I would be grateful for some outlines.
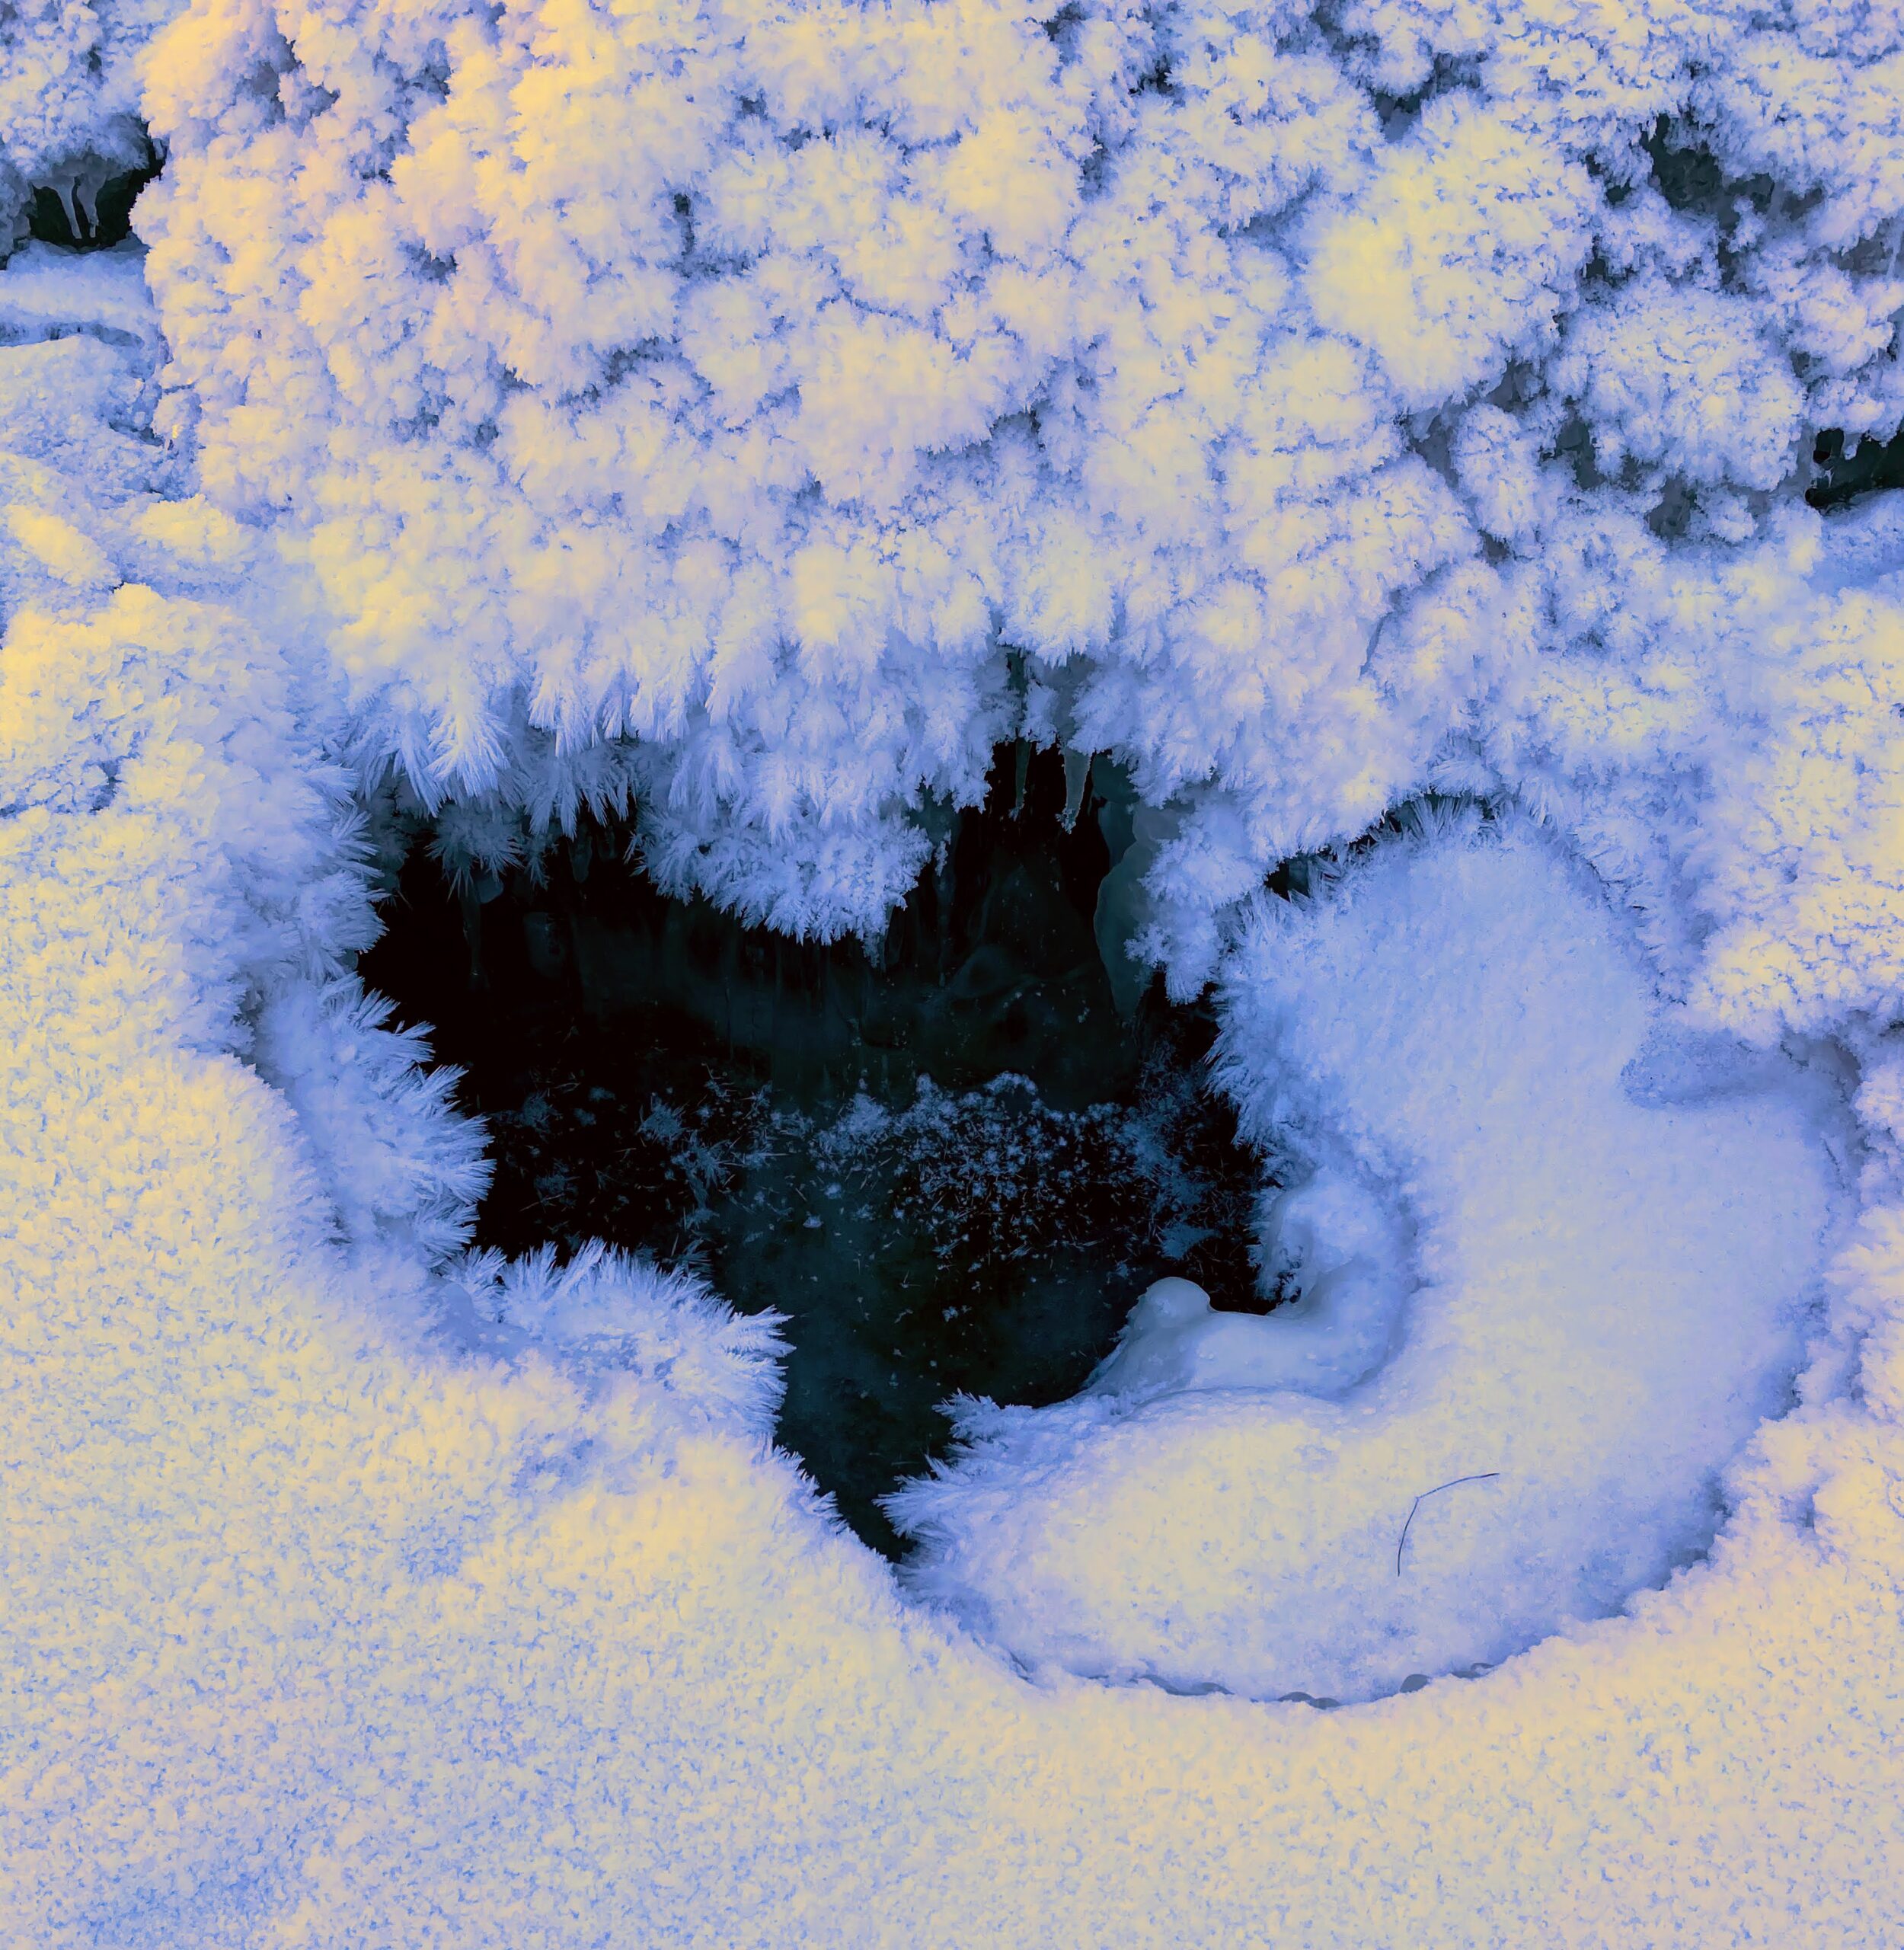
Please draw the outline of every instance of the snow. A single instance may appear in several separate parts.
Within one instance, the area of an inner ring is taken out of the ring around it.
[[[1899,427],[1899,21],[1894,8],[1360,4],[1331,8],[679,5],[100,4],[0,21],[0,203],[141,162],[136,113],[167,152],[119,254],[18,251],[0,273],[0,1437],[8,1487],[0,1632],[0,1936],[37,1945],[1191,1943],[1882,1945],[1904,1936],[1904,1073],[1896,820],[1904,533],[1887,500],[1821,518],[1800,500],[1813,440]],[[771,1444],[777,1338],[691,1280],[606,1255],[507,1265],[466,1255],[482,1143],[351,969],[377,925],[359,792],[393,764],[446,820],[446,858],[486,868],[580,806],[635,803],[656,877],[803,934],[876,929],[1006,736],[1113,757],[1142,799],[1103,932],[1189,993],[1222,972],[1227,1088],[1296,1172],[1264,1216],[1298,1303],[1260,1322],[1155,1293],[1090,1390],[1053,1410],[970,1409],[970,1453],[903,1505],[928,1549],[900,1584]],[[1347,841],[1425,788],[1503,805],[1309,864],[1303,900],[1264,896],[1267,868]]]
[[[1789,510],[1765,537],[1733,551],[1671,554],[1630,516],[1567,522],[1541,569],[1555,644],[1527,668],[1515,703],[1490,733],[1502,773],[1570,827],[1602,869],[1630,888],[1667,974],[1707,1024],[1762,1042],[1896,1010],[1904,990],[1895,833],[1904,735],[1898,657],[1904,628],[1904,526],[1885,496],[1827,517]]]
[[[160,341],[158,323],[145,283],[143,250],[129,241],[104,251],[84,253],[46,244],[29,242],[8,259],[0,305],[0,331],[12,339],[30,341],[43,335],[50,328],[84,324],[101,334],[120,334],[155,348]]]
[[[1572,1620],[1604,1616],[1704,1549],[1716,1522],[1715,1482],[1757,1425],[1786,1400],[1827,1248],[1839,1174],[1827,1146],[1831,1085],[1746,1057],[1656,1012],[1645,965],[1618,936],[1604,903],[1532,834],[1458,830],[1378,849],[1310,906],[1259,903],[1225,970],[1219,1069],[1248,1133],[1318,1161],[1279,1213],[1303,1296],[1296,1315],[1184,1316],[1190,1292],[1152,1290],[1094,1389],[1053,1409],[969,1405],[960,1459],[893,1501],[895,1522],[922,1541],[905,1581],[1027,1664],[1254,1695],[1370,1699],[1410,1677],[1496,1664]],[[1396,1544],[1413,1496],[1485,1471],[1487,1482],[1420,1511],[1401,1570]]]
[[[1725,8],[1371,5],[1336,10],[1083,5],[1043,21],[1008,5],[736,10],[698,1],[597,17],[562,6],[361,5],[347,17],[250,0],[163,29],[142,58],[145,109],[168,156],[138,216],[171,356],[159,427],[195,444],[203,489],[230,513],[281,516],[280,545],[308,567],[366,753],[405,769],[423,798],[480,801],[532,824],[526,772],[557,776],[625,735],[647,859],[659,878],[798,935],[875,934],[925,857],[918,817],[978,798],[992,744],[1017,733],[1115,757],[1182,824],[1155,858],[1141,952],[1187,995],[1215,969],[1228,910],[1283,857],[1347,838],[1423,787],[1523,785],[1490,753],[1469,756],[1552,632],[1527,609],[1573,526],[1656,516],[1698,539],[1756,542],[1803,483],[1809,440],[1827,425],[1886,436],[1899,425],[1896,33],[1854,9],[1736,18]]]
[[[296,986],[347,909],[305,898],[344,876],[321,755],[273,698],[283,662],[234,610],[244,578],[216,564],[216,523],[174,503],[174,548],[146,619],[198,603],[191,633],[109,631],[112,598],[86,597],[99,649],[8,771],[0,838],[0,1141],[6,1152],[4,1442],[9,1489],[0,1738],[0,1930],[32,1944],[1111,1942],[1880,1944],[1901,1927],[1898,1565],[1904,1508],[1904,1229],[1895,1159],[1873,1162],[1870,1207],[1831,1280],[1837,1345],[1811,1367],[1803,1406],[1764,1430],[1730,1479],[1732,1512],[1712,1555],[1609,1622],[1567,1629],[1489,1675],[1340,1712],[1020,1675],[912,1603],[765,1444],[761,1338],[736,1339],[695,1294],[600,1262],[575,1277],[432,1278],[420,1248],[355,1232],[308,1120],[233,1050],[243,1018],[209,1002],[218,977]],[[117,795],[73,802],[65,785],[97,751],[125,755]],[[1456,1490],[1418,1514],[1404,1569],[1430,1565]],[[334,1060],[379,1062],[360,1021],[325,1011]],[[1570,915],[1583,907],[1533,852],[1526,884]],[[248,817],[203,817],[206,793],[232,789]],[[9,683],[23,671],[17,618],[4,648]]]
[[[141,166],[146,159],[139,121],[139,59],[152,35],[180,11],[177,0],[23,0],[0,24],[0,205],[10,220],[16,193],[27,183],[88,181],[93,190],[107,175]]]
[[[1192,1280],[1166,1278],[1154,1283],[1133,1307],[1119,1344],[1086,1392],[1145,1395],[1228,1387],[1337,1395],[1372,1375],[1394,1351],[1407,1290],[1398,1225],[1367,1187],[1324,1166],[1263,1200],[1258,1236],[1272,1268],[1289,1278],[1295,1296],[1280,1300],[1272,1330],[1251,1315],[1213,1309],[1209,1294]]]
[[[1628,454],[1645,464],[1669,460],[1685,479],[1701,483],[1733,479],[1750,488],[1770,491],[1791,472],[1805,399],[1779,348],[1760,339],[1755,308],[1749,302],[1644,276],[1624,287],[1616,299],[1577,318],[1556,376],[1569,394],[1584,397],[1594,430],[1596,463],[1611,474]]]
[[[1457,92],[1436,97],[1377,181],[1344,217],[1325,222],[1312,248],[1305,283],[1318,323],[1366,344],[1381,358],[1405,407],[1430,408],[1503,377],[1510,355],[1535,350],[1591,245],[1588,219],[1596,197],[1585,171],[1549,143],[1529,137]]]

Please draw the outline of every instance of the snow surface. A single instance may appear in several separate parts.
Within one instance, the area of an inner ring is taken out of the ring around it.
[[[1714,1527],[1715,1480],[1759,1422],[1783,1405],[1799,1361],[1800,1309],[1816,1296],[1837,1176],[1822,1129],[1832,1091],[1660,1016],[1644,964],[1618,937],[1604,900],[1534,836],[1471,827],[1379,848],[1311,906],[1260,903],[1224,973],[1219,1069],[1247,1135],[1327,1161],[1276,1215],[1300,1241],[1302,1299],[1289,1314],[1134,1322],[1091,1391],[1055,1408],[968,1406],[958,1461],[891,1500],[895,1522],[924,1542],[904,1578],[1026,1664],[1252,1693],[1366,1699],[1423,1675],[1496,1664],[1573,1619],[1602,1616],[1704,1549]],[[1485,1475],[1423,1507],[1398,1545],[1416,1495]],[[1152,1312],[1189,1296],[1152,1291]]]
[[[158,321],[145,283],[143,249],[134,241],[104,251],[85,253],[40,243],[28,243],[8,259],[4,282],[0,283],[0,334],[11,340],[31,341],[47,335],[51,328],[69,328],[79,321],[101,334],[121,334],[155,350],[161,343]]]
[[[1645,578],[1646,517],[1666,510],[1677,542],[1755,540],[1801,484],[1817,431],[1889,435],[1904,414],[1894,316],[1904,304],[1904,36],[1895,7],[1473,4],[1017,5],[673,0],[589,11],[557,0],[225,0],[185,10],[144,50],[145,110],[168,156],[138,213],[172,356],[159,425],[196,442],[203,491],[230,513],[274,516],[321,590],[328,650],[349,677],[363,753],[402,766],[426,801],[460,798],[472,852],[506,855],[525,821],[571,817],[578,794],[637,799],[649,865],[661,879],[802,935],[875,932],[931,848],[919,812],[978,798],[992,746],[1016,734],[1114,756],[1171,823],[1148,855],[1142,950],[1187,995],[1214,970],[1227,909],[1289,853],[1352,836],[1414,790],[1521,785],[1493,732],[1546,653],[1585,634],[1567,574],[1578,532],[1607,530],[1596,585]]]
[[[1904,22],[1894,7],[1476,6],[1362,0],[1333,8],[623,6],[98,2],[0,20],[0,199],[139,161],[135,107],[168,149],[136,216],[169,362],[158,375],[121,258],[18,255],[0,274],[0,1939],[34,1945],[1102,1943],[1886,1946],[1904,1937],[1904,915],[1897,836],[1904,528],[1884,506],[1821,519],[1797,499],[1815,434],[1897,427]],[[1143,1392],[1184,1376],[1134,1360],[1036,1427],[1110,1431],[1001,1491],[982,1535],[954,1475],[936,1491],[945,1539],[1025,1541],[986,1600],[1048,1597],[1088,1535],[1123,1536],[1007,1655],[899,1587],[771,1445],[775,1337],[687,1281],[609,1257],[510,1267],[463,1258],[481,1142],[350,968],[376,925],[357,789],[394,759],[471,858],[635,790],[655,871],[807,933],[875,925],[931,846],[921,807],[973,797],[993,740],[1020,733],[1116,756],[1149,803],[1119,913],[1184,992],[1228,961],[1235,1085],[1317,1174],[1276,1215],[1309,1318],[1244,1331],[1309,1392]],[[1545,828],[1388,844],[1304,910],[1241,909],[1280,857],[1347,837],[1424,785],[1514,796]],[[1260,1635],[1266,1542],[1272,1568],[1311,1573],[1343,1697],[1430,1672],[1424,1688],[1335,1709],[1078,1678],[1072,1664],[1281,1691],[1305,1613]],[[1821,1271],[1836,1070],[1857,1116],[1856,1194]],[[1081,1456],[1136,1494],[1059,1535]],[[1623,900],[1663,994],[1579,871],[1584,858]],[[1180,1610],[1126,1600],[1175,1562]],[[1324,1453],[1250,1471],[1298,1427]],[[1343,1497],[1302,1501],[1333,1440]]]
[[[1711,1556],[1602,1624],[1569,1626],[1490,1674],[1338,1712],[1018,1674],[954,1627],[918,1610],[768,1447],[770,1335],[736,1332],[692,1289],[606,1261],[563,1280],[442,1260],[478,1179],[472,1149],[340,969],[340,949],[369,924],[350,823],[321,748],[337,702],[276,648],[256,542],[200,502],[153,499],[154,449],[113,431],[132,391],[112,348],[78,337],[0,353],[0,421],[11,491],[119,560],[120,583],[73,578],[72,540],[40,555],[9,543],[0,907],[7,1517],[0,1761],[0,1934],[37,1945],[1113,1943],[1880,1945],[1904,1928],[1904,1732],[1898,1568],[1904,1556],[1904,1060],[1872,1046],[1859,1096],[1871,1143],[1865,1212],[1827,1282],[1829,1315],[1794,1411],[1762,1430],[1728,1479],[1732,1511]],[[1602,919],[1583,925],[1573,979],[1609,983],[1624,1034],[1583,1029],[1583,1068],[1630,1048],[1647,1015]],[[1526,842],[1509,852],[1538,918],[1593,913]],[[304,1013],[270,1060],[246,994]],[[1407,1545],[1431,1570],[1459,1509],[1446,1498]],[[1417,864],[1457,881],[1486,858],[1465,839]],[[351,1175],[338,1162],[374,1133],[393,1168]],[[1776,1114],[1760,1145],[1813,1156]],[[1688,1112],[1618,1108],[1629,1130]]]

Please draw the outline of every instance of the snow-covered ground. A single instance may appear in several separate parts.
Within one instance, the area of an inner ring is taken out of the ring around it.
[[[23,14],[0,24],[0,192],[138,161],[138,110],[169,150],[139,221],[155,312],[119,257],[18,254],[0,278],[0,1937],[24,1945],[1886,1945],[1904,1936],[1904,529],[1886,498],[1823,518],[1800,498],[1816,433],[1896,429],[1904,24],[1882,10],[1189,10],[456,8],[235,4]],[[1271,1214],[1303,1311],[1218,1327],[1160,1301],[1078,1402],[971,1416],[972,1453],[904,1506],[928,1547],[902,1585],[772,1447],[778,1338],[690,1281],[612,1257],[506,1268],[464,1257],[481,1146],[351,973],[376,925],[356,788],[388,759],[500,858],[528,820],[637,791],[656,871],[787,925],[837,934],[881,912],[929,849],[926,799],[970,799],[995,737],[1113,752],[1145,794],[1118,927],[1183,990],[1222,973],[1226,1078],[1258,1135],[1314,1171]],[[1306,903],[1259,894],[1264,869],[1430,786],[1510,801],[1316,869]]]

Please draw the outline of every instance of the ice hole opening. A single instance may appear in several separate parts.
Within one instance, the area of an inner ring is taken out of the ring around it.
[[[1171,1005],[1159,980],[1120,1010],[1094,927],[1102,882],[1130,838],[1129,810],[1049,750],[1000,747],[982,805],[961,814],[879,945],[802,943],[659,891],[632,858],[627,826],[586,820],[544,860],[541,879],[516,868],[455,886],[414,830],[363,978],[431,1033],[435,1061],[459,1068],[458,1102],[486,1121],[494,1177],[477,1215],[475,1244],[520,1255],[552,1241],[564,1258],[590,1238],[700,1273],[736,1308],[788,1315],[787,1389],[778,1431],[862,1539],[893,1558],[905,1548],[877,1501],[948,1447],[947,1399],[960,1393],[1036,1407],[1074,1395],[1113,1346],[1133,1303],[1155,1280],[1174,1274],[1198,1281],[1219,1309],[1262,1312],[1281,1296],[1259,1281],[1255,1212],[1269,1174],[1206,1076],[1216,1022],[1209,1004]]]
[[[1867,436],[1848,439],[1842,430],[1832,428],[1819,433],[1812,452],[1812,480],[1805,493],[1806,501],[1820,511],[1837,508],[1867,494],[1904,488],[1904,430],[1883,441]]]
[[[45,180],[30,186],[30,200],[24,213],[24,232],[34,241],[71,250],[88,251],[114,248],[133,235],[132,212],[140,192],[161,174],[164,160],[143,130],[126,148],[137,155],[103,155],[88,154],[72,159]]]

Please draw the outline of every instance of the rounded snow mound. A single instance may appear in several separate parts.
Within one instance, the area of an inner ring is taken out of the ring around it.
[[[1225,967],[1219,1066],[1249,1135],[1298,1159],[1296,1182],[1266,1207],[1267,1243],[1299,1287],[1296,1302],[1265,1317],[1207,1313],[1191,1291],[1147,1295],[1118,1350],[1080,1397],[1042,1411],[964,1404],[960,1456],[894,1499],[894,1519],[923,1546],[908,1572],[914,1587],[1030,1666],[1257,1695],[1372,1698],[1411,1680],[1495,1664],[1568,1623],[1605,1616],[1703,1552],[1717,1527],[1720,1475],[1759,1423],[1786,1404],[1839,1202],[1828,1082],[1797,1064],[1677,1028],[1597,886],[1536,832],[1465,823],[1376,849],[1315,902],[1258,901]]]

